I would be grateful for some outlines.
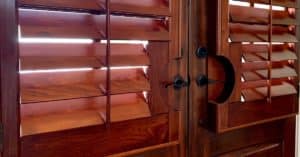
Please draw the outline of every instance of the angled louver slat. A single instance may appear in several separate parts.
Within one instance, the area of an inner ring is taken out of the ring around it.
[[[269,42],[268,37],[268,31],[269,29],[267,25],[253,25],[245,24],[231,23],[230,26],[230,38],[232,42]],[[297,38],[295,36],[292,31],[291,32],[289,28],[281,26],[273,26],[272,42],[289,42],[293,43],[294,42],[298,42]]]
[[[278,6],[289,7],[293,8],[297,8],[296,1],[297,0],[272,0],[272,4]],[[271,2],[268,0],[253,0],[255,1],[249,0],[233,0],[235,1],[239,1],[250,2],[259,3],[268,4]]]
[[[69,11],[67,10],[76,11],[82,11],[96,13],[104,13],[105,11],[105,0],[88,0],[83,2],[79,0],[60,0],[62,1],[54,0],[19,0],[19,3],[20,7],[33,8],[47,9],[58,10],[64,10]],[[119,13],[117,14],[124,13],[130,13],[130,14],[134,13],[143,15],[170,16],[170,11],[168,3],[170,3],[163,0],[142,0],[138,1],[124,0],[111,0],[111,9],[113,13]]]
[[[21,103],[30,103],[48,101],[61,100],[78,98],[91,97],[104,96],[100,88],[100,84],[105,82],[106,77],[104,71],[90,71],[86,72],[75,72],[53,73],[27,74],[22,74],[21,81]]]
[[[137,69],[132,70],[114,70],[112,71],[111,80],[112,78],[111,87],[111,94],[115,94],[134,93],[141,92],[150,90],[150,86],[149,82],[146,77],[144,73],[141,69]],[[105,87],[106,86],[101,86],[101,88],[103,91],[103,93],[106,93],[107,91]]]
[[[86,126],[100,125],[104,123],[103,119],[101,117],[97,111],[92,111],[94,110],[88,111],[89,110],[85,111],[81,111],[66,113],[56,114],[37,116],[30,117],[26,117],[22,119],[22,126],[21,124],[22,129],[21,132],[22,136],[26,136],[30,135],[43,133],[48,132],[58,131],[67,129],[78,128]]]
[[[169,142],[167,136],[169,131],[178,132],[178,128],[168,126],[174,123],[178,124],[179,120],[171,118],[161,121],[163,117],[168,117],[168,112],[172,110],[168,103],[169,93],[163,84],[169,81],[169,72],[171,67],[168,62],[177,41],[178,18],[173,18],[176,6],[179,11],[179,4],[163,0],[143,0],[139,1],[125,0],[89,0],[85,1],[75,0],[18,0],[19,23],[20,27],[19,60],[20,78],[21,138],[49,135],[55,136],[71,131],[87,130],[89,135],[91,128],[99,129],[95,136],[99,136],[96,142],[103,141],[109,145],[113,142],[109,138],[118,138],[118,134],[110,134],[110,131],[103,128],[115,128],[131,123],[131,128],[137,124],[144,129],[137,132],[126,133],[131,142],[125,148],[120,144],[114,144],[113,149],[121,149],[125,151]],[[144,141],[137,138],[137,134],[152,134],[147,139],[159,138],[140,147]],[[105,156],[119,152],[103,151],[103,153],[97,153],[96,156]],[[160,128],[168,128],[161,130],[155,125],[145,123],[157,119]],[[36,157],[40,155],[38,147],[28,156]],[[46,149],[51,152],[58,146],[52,143],[56,140],[46,142],[50,145],[55,145],[52,149]],[[23,144],[30,144],[31,141],[24,140]],[[121,143],[129,142],[120,139]],[[123,128],[119,132],[126,132]]]
[[[37,37],[60,38],[81,38],[104,39],[105,37],[105,24],[106,22],[105,15],[92,15],[84,13],[76,13],[76,17],[71,13],[58,12],[40,11],[35,11],[25,9],[27,10],[21,10],[20,19],[21,28],[22,36],[27,37]],[[163,19],[142,18],[138,17],[111,16],[111,30],[112,28],[111,37],[112,39],[121,40],[169,40],[168,27]]]
[[[269,11],[265,9],[254,8],[250,7],[232,6],[230,6],[231,18],[232,22],[239,23],[244,23],[263,24],[268,24],[269,22]],[[296,19],[294,13],[291,13],[287,11],[273,11],[272,14],[272,20],[273,24],[280,25],[295,25],[297,24]]]
[[[92,144],[103,145],[100,152],[95,152],[94,156],[107,156],[112,154],[161,144],[180,140],[175,138],[170,139],[166,137],[175,132],[179,132],[179,128],[173,126],[179,122],[179,118],[166,118],[175,108],[170,99],[182,100],[182,97],[171,98],[172,92],[165,87],[175,71],[179,68],[168,63],[173,59],[179,40],[179,19],[180,1],[152,0],[142,0],[138,1],[126,0],[88,0],[84,1],[76,0],[18,0],[19,26],[20,41],[19,46],[20,91],[21,137],[23,141],[22,145],[32,144],[29,138],[39,136],[43,140],[48,138],[61,138],[68,132],[86,132],[93,135],[92,129],[96,129],[101,138],[94,140],[83,139],[86,134],[80,137],[86,142],[80,143],[88,145]],[[22,156],[28,156],[35,157],[40,155],[39,151],[44,149],[43,143],[39,148],[35,147],[31,150],[23,152]],[[60,148],[50,139],[46,144],[54,146],[45,150],[43,154],[57,155],[52,153]],[[80,148],[75,151],[68,151],[68,155],[75,156],[80,152],[85,152]],[[126,135],[125,139],[119,138],[119,132]],[[119,139],[120,143],[118,145],[113,139]],[[73,147],[73,144],[64,144],[68,147]],[[111,133],[112,130],[119,130],[115,133]],[[176,116],[180,111],[175,111]],[[110,150],[120,150],[112,152]]]
[[[21,69],[24,70],[41,70],[46,69],[44,70],[51,69],[58,69],[77,68],[87,67],[96,68],[100,68],[102,65],[99,59],[95,57],[84,57],[80,56],[76,57],[46,57],[42,56],[38,57],[34,56],[35,57],[21,57]]]
[[[298,66],[298,40],[299,38],[297,17],[298,7],[296,0],[232,0],[228,1],[222,1],[219,5],[218,16],[217,36],[216,38],[222,42],[216,42],[217,51],[217,55],[223,56],[230,61],[234,70],[234,80],[233,92],[228,98],[228,102],[216,103],[211,103],[216,105],[217,120],[215,124],[218,132],[224,132],[255,125],[278,119],[284,119],[285,117],[295,115],[298,111],[298,83],[299,77]],[[225,73],[230,76],[230,66],[225,67]],[[225,90],[221,98],[229,91]],[[222,80],[221,76],[220,78],[214,80]],[[232,80],[233,78],[227,78]],[[225,106],[219,104],[225,104]]]

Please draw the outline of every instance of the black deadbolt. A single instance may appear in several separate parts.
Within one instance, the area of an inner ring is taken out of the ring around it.
[[[208,56],[208,52],[206,48],[202,47],[199,47],[196,52],[196,56],[199,58],[206,58]]]
[[[174,89],[178,90],[184,87],[188,86],[190,81],[189,80],[187,81],[183,80],[185,79],[179,75],[178,75],[174,77],[174,81],[172,83],[168,84],[165,86],[166,88],[170,86],[173,86],[174,88]]]

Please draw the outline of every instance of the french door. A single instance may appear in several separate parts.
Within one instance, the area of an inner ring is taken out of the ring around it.
[[[298,11],[299,6],[296,0],[142,0],[136,1],[124,0],[18,0],[0,0],[0,30],[1,118],[0,135],[3,136],[2,157],[63,157],[67,156],[86,157],[107,156],[170,157],[295,157],[295,128],[298,109]]]
[[[182,2],[177,0],[168,1],[160,0],[144,0],[140,1],[122,0],[90,0],[86,1],[74,0],[20,0],[16,1],[6,0],[0,2],[1,8],[1,21],[5,22],[1,28],[1,56],[2,118],[4,133],[3,157],[35,157],[42,156],[57,157],[74,156],[78,157],[115,156],[135,156],[141,154],[145,154],[149,156],[180,156],[185,153],[184,146],[184,111],[187,93],[186,70],[186,54],[181,51],[180,36]]]
[[[254,157],[265,157],[270,156],[291,157],[295,156],[295,118],[298,111],[298,24],[298,2],[293,0],[213,0],[211,1],[192,2],[190,14],[190,42],[191,52],[189,57],[190,61],[190,72],[191,78],[189,120],[190,137],[189,141],[190,151],[190,156],[200,156],[237,157],[241,156]]]

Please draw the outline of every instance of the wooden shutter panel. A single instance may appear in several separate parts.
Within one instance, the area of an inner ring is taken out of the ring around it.
[[[180,155],[178,148],[181,143],[179,137],[181,117],[177,106],[182,106],[182,97],[174,97],[171,89],[166,86],[180,69],[172,64],[177,56],[174,51],[180,49],[174,43],[178,43],[179,1],[149,0],[135,1],[125,0],[112,0],[108,2],[104,0],[89,0],[84,2],[77,0],[18,0],[19,12],[20,35],[24,41],[19,43],[20,51],[20,91],[21,105],[21,157],[49,156],[105,156],[124,152],[128,155],[155,149],[165,149],[174,150]],[[34,42],[26,42],[26,39],[40,39]],[[73,42],[68,41],[70,38]]]
[[[221,40],[219,47],[216,43],[217,51],[216,56],[224,56],[232,65],[228,67],[217,67],[209,66],[209,74],[213,79],[224,81],[226,84],[217,84],[209,86],[209,98],[212,102],[210,105],[216,114],[216,121],[213,125],[217,132],[223,132],[244,127],[295,116],[298,111],[298,56],[297,54],[298,44],[296,14],[297,10],[295,1],[286,0],[282,1],[276,0],[269,1],[259,0],[250,1],[235,0],[233,1],[219,2],[219,11],[222,15],[219,21],[218,29],[223,31],[216,34],[216,38]],[[232,89],[232,93],[227,97],[225,101],[218,99],[223,92],[228,92],[228,88]],[[223,70],[223,76],[212,75],[219,69]],[[226,83],[226,79],[236,80],[231,87]],[[229,76],[230,69],[234,71],[234,76]],[[222,93],[218,95],[215,93]]]

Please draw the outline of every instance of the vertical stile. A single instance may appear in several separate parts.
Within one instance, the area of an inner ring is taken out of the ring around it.
[[[272,100],[272,94],[271,90],[272,86],[272,49],[273,51],[272,42],[273,26],[273,7],[272,0],[269,0],[269,32],[268,37],[269,43],[268,60],[267,58],[268,62],[268,83],[267,100],[270,104]]]
[[[111,116],[111,68],[110,64],[111,60],[111,47],[110,43],[111,33],[111,23],[110,18],[111,14],[110,7],[110,0],[106,0],[106,41],[107,39],[106,48],[106,63],[107,69],[106,86],[106,95],[107,99],[106,110],[106,122],[107,126],[110,126]]]

